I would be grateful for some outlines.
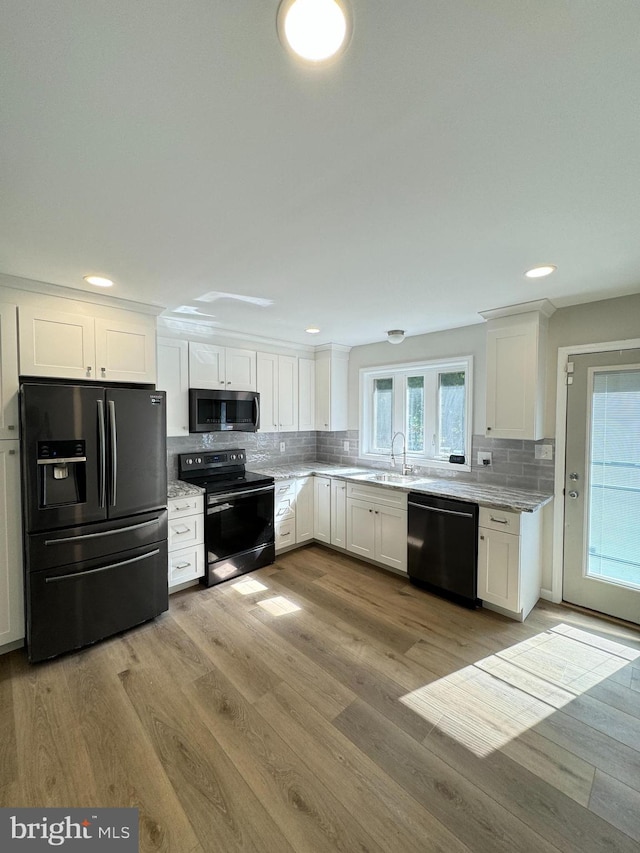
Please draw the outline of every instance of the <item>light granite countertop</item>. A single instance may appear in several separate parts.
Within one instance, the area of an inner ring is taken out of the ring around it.
[[[407,492],[411,491],[475,503],[481,506],[504,509],[519,512],[535,512],[553,499],[552,495],[521,489],[484,484],[457,479],[432,477],[418,474],[401,477],[396,473],[362,467],[334,465],[326,463],[312,462],[274,466],[251,466],[251,470],[273,477],[278,480],[310,476],[315,474],[336,477],[348,481],[366,483],[386,488],[392,488]]]
[[[204,493],[204,489],[198,486],[179,480],[170,480],[168,483],[168,499],[174,498],[198,495]]]

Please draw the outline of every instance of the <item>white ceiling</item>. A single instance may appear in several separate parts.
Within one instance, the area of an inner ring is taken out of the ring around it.
[[[0,164],[0,272],[88,291],[81,276],[94,271],[114,278],[113,296],[208,314],[215,330],[235,330],[301,343],[333,342],[354,345],[383,339],[388,328],[404,328],[409,335],[481,321],[477,311],[547,297],[559,306],[640,291],[640,2],[577,0],[351,0],[355,21],[352,43],[340,62],[324,69],[299,67],[281,47],[275,29],[278,0],[54,0],[0,0]],[[559,266],[552,278],[529,282],[523,270],[546,261]],[[303,331],[311,323],[323,330],[313,339]],[[226,294],[205,303],[197,299],[206,293]]]

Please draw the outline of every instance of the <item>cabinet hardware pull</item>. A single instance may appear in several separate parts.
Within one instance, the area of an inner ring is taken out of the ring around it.
[[[484,537],[485,538],[483,534],[482,536],[481,534],[480,539],[484,541]]]
[[[505,525],[509,523],[507,519],[498,519],[492,516],[491,515],[490,520],[495,523],[505,524]]]
[[[173,508],[177,511],[183,511],[191,508],[191,506],[192,505],[188,504],[183,506],[177,506],[177,505]]]
[[[182,529],[179,529],[175,527],[173,528],[173,532],[177,535],[182,535],[186,533],[190,532],[190,528],[188,526],[184,525],[183,524]]]
[[[12,431],[16,429],[15,425],[8,425],[7,428],[8,430]]]
[[[181,570],[182,570],[190,567],[191,565],[190,561],[185,563],[177,564],[174,569]]]

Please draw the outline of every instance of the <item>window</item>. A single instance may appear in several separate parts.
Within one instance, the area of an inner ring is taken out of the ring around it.
[[[472,357],[465,357],[449,362],[434,362],[361,369],[361,455],[380,459],[389,459],[393,436],[399,431],[405,435],[408,464],[448,467],[450,454],[465,456],[465,465],[455,463],[457,469],[470,470],[471,418],[471,383]],[[396,456],[402,452],[402,440],[397,438],[393,448]]]

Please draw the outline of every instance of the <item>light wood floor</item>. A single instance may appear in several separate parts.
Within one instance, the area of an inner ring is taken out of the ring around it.
[[[195,588],[172,596],[169,612],[153,622],[84,651],[32,667],[21,650],[0,658],[0,806],[134,806],[140,809],[141,849],[186,853],[368,851],[372,853],[598,851],[640,850],[640,634],[622,626],[541,602],[523,626],[485,610],[471,612],[416,589],[404,580],[317,545],[282,556],[273,566],[212,589]]]

